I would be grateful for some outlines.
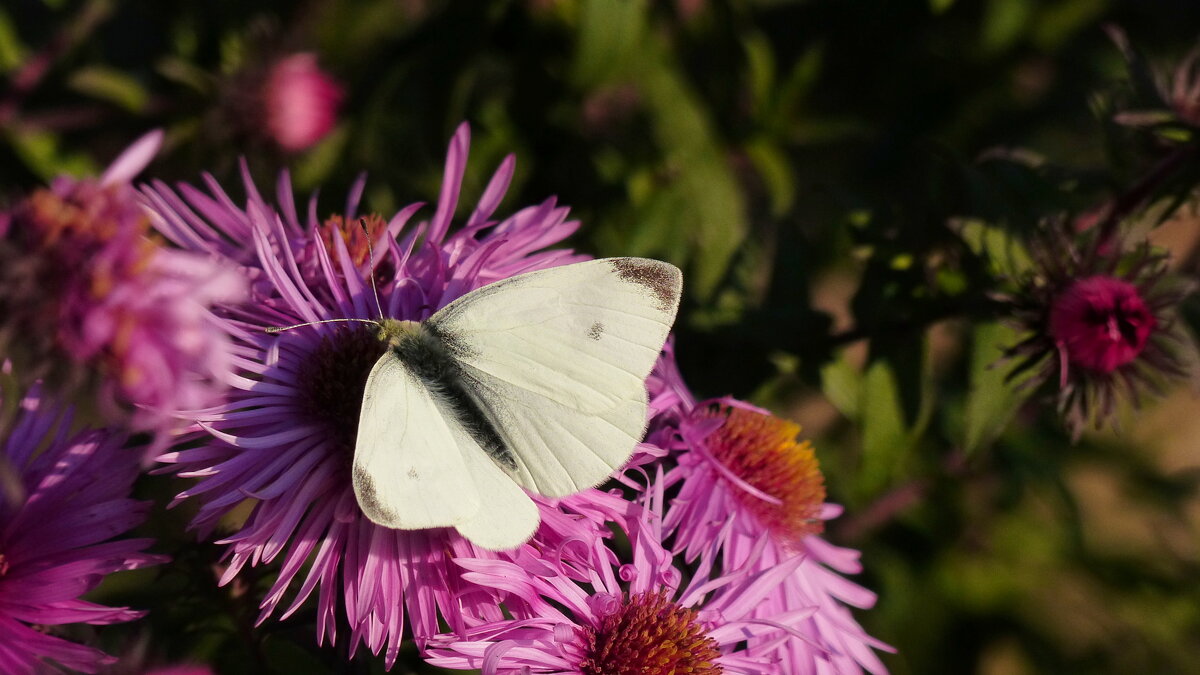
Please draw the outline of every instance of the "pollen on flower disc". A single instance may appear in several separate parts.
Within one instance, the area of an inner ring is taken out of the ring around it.
[[[706,439],[705,446],[714,459],[722,464],[728,472],[753,488],[780,501],[773,503],[747,491],[730,479],[725,481],[744,508],[754,513],[759,522],[779,540],[789,544],[797,544],[803,537],[823,532],[823,521],[819,517],[825,498],[823,478],[811,444],[807,441],[797,441],[801,426],[765,413],[734,406],[721,405],[707,408],[699,414],[712,418],[724,418],[724,423]]]
[[[695,611],[681,606],[669,599],[665,592],[635,594],[613,612],[602,618],[599,627],[585,629],[585,657],[579,665],[579,671],[586,675],[718,675],[723,669],[715,662],[720,656],[716,641],[709,637],[697,620]]]
[[[334,236],[340,236],[345,244],[354,265],[359,266],[368,260],[371,254],[371,246],[380,236],[387,226],[387,222],[377,213],[357,218],[347,219],[339,214],[334,214],[325,220],[319,227],[318,231],[327,251],[332,255],[334,250]],[[385,252],[375,252],[379,256]]]
[[[343,449],[348,457],[352,455],[366,381],[371,369],[388,347],[378,339],[377,329],[365,324],[361,327],[350,328],[340,327],[330,335],[323,337],[317,347],[307,358],[297,377],[297,384],[306,413],[326,426],[335,446]]]

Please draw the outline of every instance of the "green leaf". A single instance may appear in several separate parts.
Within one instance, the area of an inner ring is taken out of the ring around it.
[[[1034,9],[1030,0],[989,0],[984,14],[981,39],[982,45],[986,52],[993,53],[1004,51],[1017,42],[1031,18]]]
[[[995,273],[1015,278],[1019,277],[1031,268],[1033,263],[1029,253],[1021,242],[1004,229],[976,219],[954,221],[952,226],[967,245],[975,254],[989,259]]]
[[[969,391],[964,415],[963,448],[966,453],[971,454],[990,445],[1003,431],[1031,392],[1032,388],[1019,389],[1019,385],[1027,379],[1027,375],[1010,382],[1005,381],[1010,368],[997,364],[1004,348],[1017,342],[1019,337],[1014,329],[999,323],[985,323],[975,327],[969,369]]]
[[[10,72],[24,62],[27,48],[21,41],[9,14],[0,7],[0,72]]]
[[[16,153],[31,171],[46,181],[60,174],[68,174],[78,176],[96,174],[98,170],[96,164],[89,156],[79,153],[65,153],[60,150],[58,136],[50,132],[36,131],[28,131],[9,135],[9,139]]]
[[[836,359],[823,367],[820,372],[823,393],[828,401],[843,415],[850,420],[857,421],[859,417],[859,403],[861,384],[861,377],[857,370],[846,358],[844,352]]]
[[[149,98],[149,94],[136,79],[123,72],[102,66],[89,66],[74,73],[68,81],[68,86],[78,92],[102,100],[108,101],[134,113],[142,112]]]
[[[781,216],[793,205],[795,198],[795,176],[786,154],[777,145],[765,140],[758,140],[747,145],[745,149],[747,155],[766,185],[771,203],[771,213],[775,216]]]
[[[869,365],[863,378],[860,400],[861,423],[863,438],[863,457],[859,485],[866,493],[872,493],[887,485],[899,461],[907,452],[911,445],[903,414],[903,405],[895,373],[886,361],[878,360]]]
[[[641,59],[641,45],[646,23],[644,2],[636,0],[590,0],[584,4],[579,30],[578,48],[574,64],[573,78],[580,86],[591,87],[620,78],[634,67],[635,58]]]
[[[935,14],[941,14],[948,10],[953,5],[955,0],[929,0],[929,6],[931,11]]]
[[[330,133],[315,146],[306,152],[295,168],[294,173],[294,182],[299,190],[310,190],[322,183],[338,165],[338,161],[342,154],[346,144],[350,137],[349,128],[346,124],[341,124]]]

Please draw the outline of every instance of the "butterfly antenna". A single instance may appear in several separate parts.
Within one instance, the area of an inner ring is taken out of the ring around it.
[[[350,318],[338,318],[336,319],[331,319],[308,322],[283,327],[271,326],[264,328],[265,332],[272,335],[281,333],[285,331],[307,326],[339,322],[352,322],[367,323],[375,325],[380,325],[379,321],[372,319]]]
[[[366,218],[360,217],[359,222],[364,234],[367,243],[369,258],[368,275],[380,318],[384,318],[384,314],[376,285],[374,270],[375,266],[374,259],[372,238],[366,224]]]

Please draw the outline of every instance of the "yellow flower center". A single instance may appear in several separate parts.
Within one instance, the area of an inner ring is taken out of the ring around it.
[[[774,498],[776,502],[770,501],[745,489],[732,480],[725,479],[739,500],[776,539],[790,546],[796,546],[805,536],[822,533],[823,527],[820,512],[826,496],[822,473],[810,442],[796,440],[801,428],[798,424],[767,414],[738,407],[721,405],[710,407],[698,414],[711,419],[724,418],[723,424],[706,439],[705,444],[710,453],[730,474],[759,492]]]

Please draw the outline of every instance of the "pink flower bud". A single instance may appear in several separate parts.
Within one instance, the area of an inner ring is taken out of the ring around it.
[[[342,85],[318,67],[316,55],[311,53],[298,53],[279,60],[271,68],[266,80],[264,91],[264,101],[267,132],[278,145],[288,151],[300,151],[312,146],[326,136],[335,125],[339,108],[344,96]]]
[[[1103,374],[1108,374],[1137,358],[1145,347],[1158,322],[1136,286],[1126,281],[1106,276],[1092,276],[1074,282],[1053,301],[1050,314],[1050,328],[1053,338],[1071,365]]]

